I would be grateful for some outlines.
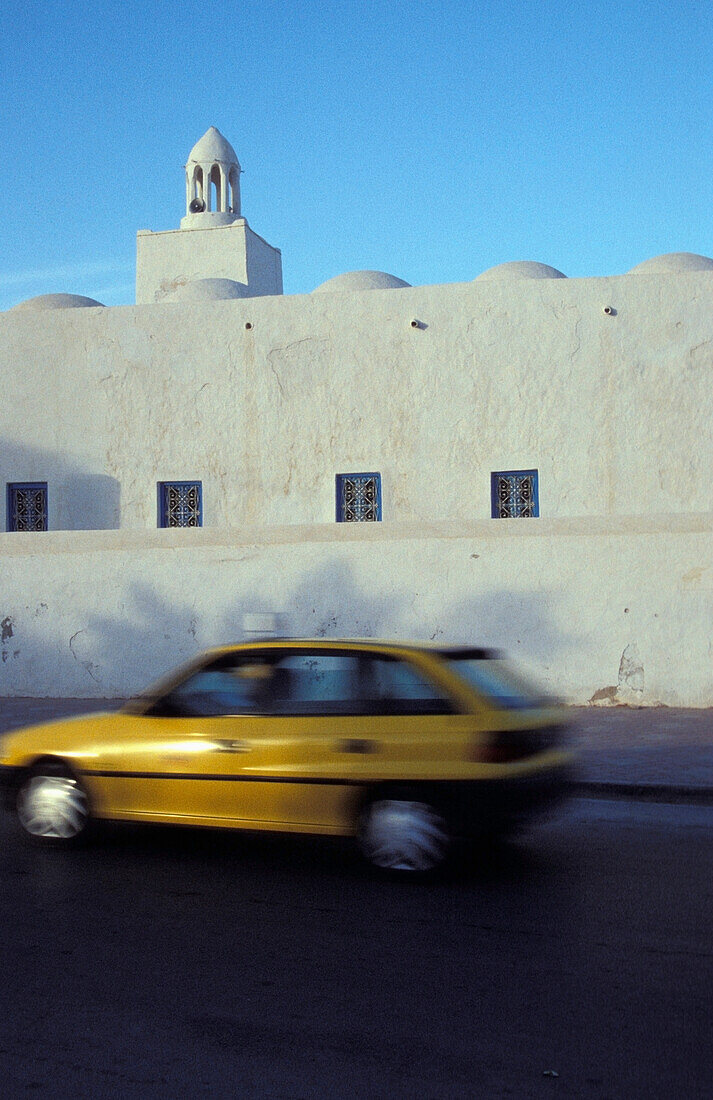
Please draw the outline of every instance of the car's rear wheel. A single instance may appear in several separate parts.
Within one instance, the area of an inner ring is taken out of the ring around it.
[[[432,871],[444,863],[451,847],[451,832],[446,818],[441,811],[429,803],[419,799],[417,794],[404,792],[392,797],[378,797],[368,802],[362,811],[357,834],[360,849],[367,860],[378,868],[401,873],[424,873]]]
[[[89,807],[86,793],[77,778],[67,766],[57,761],[41,761],[27,772],[18,788],[16,804],[18,821],[25,833],[35,841],[53,845],[72,844],[86,831],[89,821]]]

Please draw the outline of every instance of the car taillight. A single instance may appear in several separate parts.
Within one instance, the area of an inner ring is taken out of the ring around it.
[[[515,746],[499,743],[477,743],[471,747],[470,759],[478,763],[508,763],[530,754],[527,752],[523,752]]]
[[[509,763],[550,749],[561,743],[563,732],[560,727],[546,727],[532,730],[513,730],[490,732],[471,745],[470,760],[481,763]]]

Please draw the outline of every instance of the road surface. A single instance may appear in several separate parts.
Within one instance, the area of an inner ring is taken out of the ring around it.
[[[381,879],[359,863],[346,843],[157,828],[111,829],[98,845],[74,852],[34,850],[16,836],[6,813],[0,820],[0,975],[0,1079],[5,1097],[344,1097],[631,1098],[710,1097],[713,1093],[713,808],[582,800],[517,843],[454,870],[446,880],[425,884]]]

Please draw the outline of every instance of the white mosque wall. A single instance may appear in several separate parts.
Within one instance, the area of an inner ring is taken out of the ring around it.
[[[0,482],[48,482],[49,532],[0,534],[0,695],[124,696],[204,645],[239,638],[245,611],[281,610],[295,633],[386,635],[498,644],[525,661],[571,701],[713,706],[712,607],[713,273],[631,274],[607,279],[490,279],[468,284],[104,308],[20,310],[0,314]],[[335,474],[380,472],[383,523],[335,524]],[[491,472],[538,469],[540,518],[491,520]],[[204,528],[157,531],[157,481],[202,481]]]
[[[713,337],[713,273],[697,272],[671,275],[631,275],[602,279],[485,280],[469,284],[105,308],[10,311],[0,315],[0,399],[3,412],[0,482],[47,481],[50,529],[155,528],[157,481],[201,480],[205,527],[333,523],[336,473],[380,472],[382,481],[384,529],[399,523],[471,522],[490,518],[490,474],[499,471],[538,469],[540,518],[518,521],[531,526],[543,518],[709,512],[713,504]]]
[[[283,291],[281,252],[269,244],[260,236],[246,226],[246,245],[248,280],[248,286],[251,296],[276,295],[282,295]]]
[[[136,302],[140,304],[159,302],[192,281],[205,278],[226,278],[248,286],[251,296],[282,294],[281,252],[252,231],[243,218],[213,227],[191,227],[160,232],[140,231],[137,235]]]
[[[2,577],[0,616],[0,696],[126,697],[208,645],[240,640],[246,613],[279,612],[289,633],[313,636],[379,636],[496,645],[505,649],[556,693],[575,703],[712,706],[713,524],[710,516],[676,516],[482,521],[469,523],[355,524],[178,530],[0,534]]]

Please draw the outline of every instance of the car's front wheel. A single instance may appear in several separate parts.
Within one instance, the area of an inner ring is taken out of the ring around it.
[[[86,793],[78,780],[63,763],[55,761],[40,762],[27,772],[18,788],[16,804],[18,821],[25,833],[34,840],[50,844],[69,844],[77,840],[86,830],[89,822],[89,808]]]
[[[375,866],[389,871],[419,873],[431,872],[445,862],[451,846],[451,832],[446,818],[436,807],[419,799],[417,794],[404,793],[394,797],[374,798],[365,805],[360,818],[357,836],[362,854]]]

